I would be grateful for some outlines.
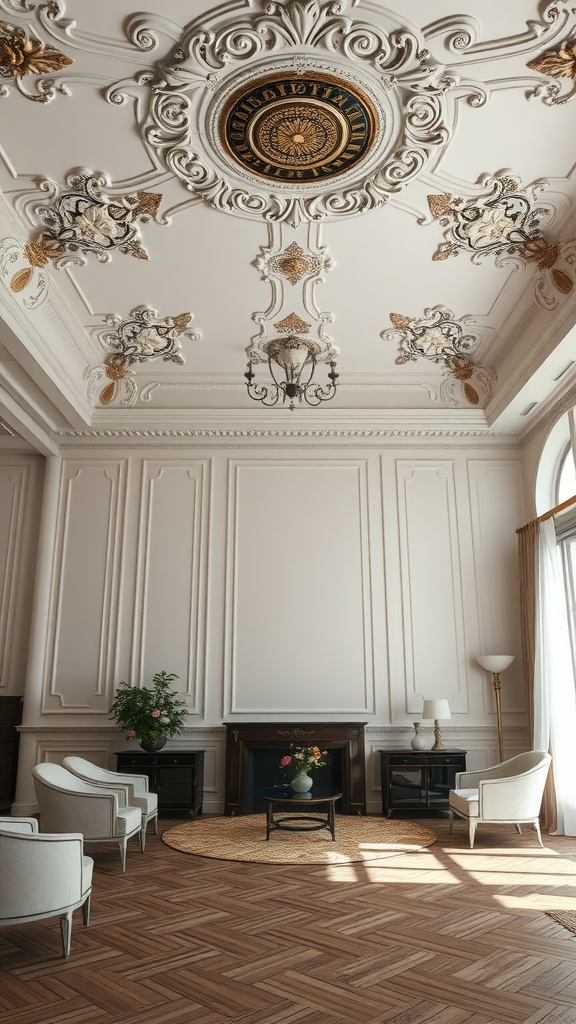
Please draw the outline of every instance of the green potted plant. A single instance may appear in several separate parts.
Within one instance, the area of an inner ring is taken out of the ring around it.
[[[178,698],[176,691],[170,689],[170,685],[178,676],[161,670],[153,678],[153,684],[151,688],[132,686],[124,681],[120,681],[110,713],[120,728],[126,731],[126,739],[138,738],[141,748],[147,751],[159,750],[163,747],[168,737],[178,734],[187,718],[186,703]]]

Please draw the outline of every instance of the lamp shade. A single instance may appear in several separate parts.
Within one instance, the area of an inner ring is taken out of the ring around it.
[[[451,719],[451,715],[449,705],[447,699],[430,699],[425,701],[424,699],[422,717],[425,719],[437,720],[444,719]]]
[[[503,655],[487,655],[485,656],[477,656],[476,661],[486,670],[494,673],[498,673],[503,671],[509,667],[515,659],[515,656]]]

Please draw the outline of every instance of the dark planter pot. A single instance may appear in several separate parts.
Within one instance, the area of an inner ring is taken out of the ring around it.
[[[163,748],[167,740],[167,736],[163,736],[155,738],[141,738],[139,742],[142,749],[147,752],[153,752],[158,751]]]

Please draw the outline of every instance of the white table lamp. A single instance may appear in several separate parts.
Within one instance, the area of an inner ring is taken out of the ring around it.
[[[449,705],[447,699],[431,699],[424,700],[422,716],[425,719],[430,719],[434,720],[434,730],[435,742],[431,749],[434,751],[445,749],[442,742],[439,724],[439,720],[451,720],[451,715]]]
[[[493,683],[496,700],[497,720],[499,747],[500,761],[504,761],[501,707],[500,695],[501,687],[499,674],[510,666],[515,659],[515,656],[503,655],[487,655],[485,656],[477,656],[476,661],[485,669],[493,674]]]

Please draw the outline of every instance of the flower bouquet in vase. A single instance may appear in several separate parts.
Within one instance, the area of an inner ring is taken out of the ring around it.
[[[322,751],[316,746],[298,746],[290,743],[290,754],[284,756],[280,762],[280,767],[288,770],[291,776],[289,785],[297,793],[306,793],[312,788],[313,780],[308,773],[312,770],[326,765],[326,761],[321,759],[326,756],[327,751]]]

